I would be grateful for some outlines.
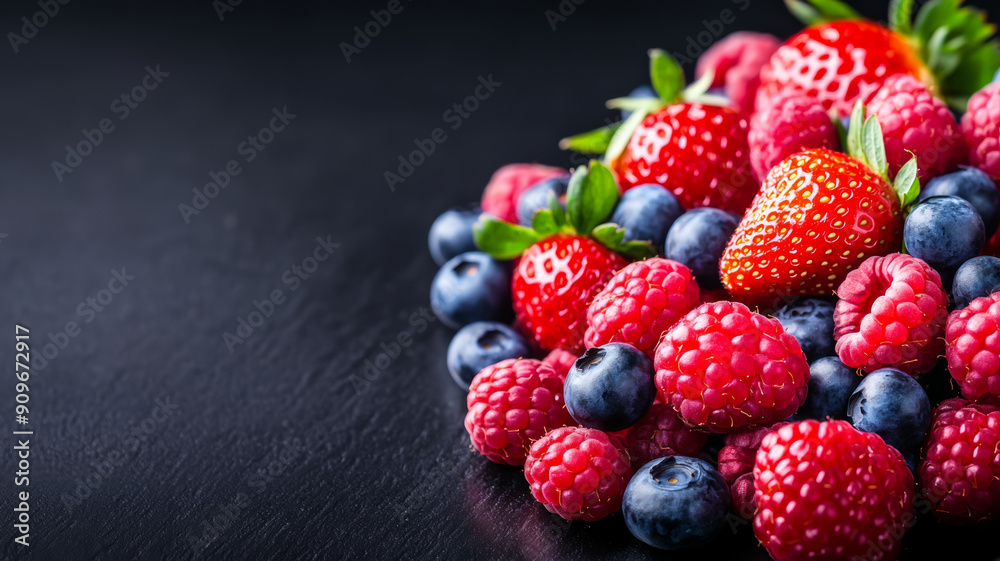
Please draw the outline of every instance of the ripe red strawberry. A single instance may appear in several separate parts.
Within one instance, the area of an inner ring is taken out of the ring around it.
[[[499,259],[519,258],[512,278],[512,302],[518,323],[542,350],[564,349],[578,356],[583,353],[587,306],[608,280],[628,262],[620,253],[634,257],[648,257],[652,251],[649,242],[624,241],[625,231],[616,225],[604,222],[611,214],[620,195],[611,170],[593,160],[590,166],[579,168],[571,178],[566,197],[566,211],[557,203],[535,213],[532,228],[511,224],[492,217],[483,217],[474,227],[475,240],[479,247]]]
[[[925,4],[912,25],[912,2],[894,2],[895,11],[890,14],[891,29],[863,19],[852,9],[838,0],[811,1],[788,0],[790,7],[809,27],[784,43],[761,70],[761,84],[757,91],[756,106],[758,110],[772,104],[781,94],[793,91],[803,92],[822,101],[827,109],[833,109],[841,116],[847,116],[857,101],[867,103],[888,77],[897,74],[905,74],[921,80],[946,99],[965,99],[989,81],[1000,61],[1000,49],[989,41],[995,30],[978,10],[960,7],[960,2],[953,0],[933,0]]]
[[[661,185],[671,191],[686,209],[709,206],[741,214],[756,193],[758,185],[750,172],[747,117],[726,99],[704,94],[711,85],[706,76],[685,90],[683,69],[668,55],[661,50],[651,50],[651,81],[660,98],[624,99],[611,100],[608,105],[633,111],[623,123],[562,140],[561,147],[583,151],[600,152],[618,174],[619,185],[623,191],[642,184],[653,183]]]
[[[742,303],[716,302],[696,307],[668,331],[656,348],[654,363],[656,369],[655,382],[659,394],[681,417],[690,426],[717,433],[727,433],[744,426],[760,426],[784,419],[794,413],[805,400],[810,370],[798,341],[785,331],[778,320],[753,313]]]
[[[820,421],[808,420],[787,425],[765,436],[757,453],[754,474],[756,513],[754,520],[755,535],[773,558],[786,561],[866,559],[872,561],[890,561],[896,559],[901,549],[902,536],[913,521],[913,477],[900,453],[882,440],[877,434],[858,431],[845,421]]]
[[[943,521],[954,524],[986,523],[1000,521],[1000,407],[973,404],[958,397],[943,402],[935,409],[924,447],[923,458],[918,469],[922,496],[932,505],[934,514]]]
[[[518,199],[523,192],[538,182],[548,178],[569,175],[565,169],[537,164],[524,164],[517,163],[501,166],[492,176],[483,193],[481,203],[482,210],[508,222],[517,223],[516,207]]]
[[[586,347],[594,347],[613,342],[628,343],[651,357],[661,334],[698,304],[699,288],[689,269],[680,263],[662,258],[653,258],[630,264],[613,276],[595,297],[586,312],[587,326],[585,341]]]
[[[745,31],[739,31],[731,34],[709,47],[698,60],[695,75],[701,77],[709,71],[713,72],[712,87],[724,87],[726,94],[743,113],[748,115],[753,112],[755,95],[760,83],[760,70],[780,45],[780,40],[771,34]]]
[[[882,128],[890,176],[894,176],[910,157],[909,151],[916,157],[919,164],[918,179],[922,182],[955,169],[968,161],[968,150],[962,132],[952,113],[945,103],[932,95],[928,87],[912,76],[899,74],[887,78],[872,99],[867,108],[867,115],[876,116]]]
[[[532,335],[540,347],[545,350],[560,348],[579,354],[585,350],[583,339],[586,329],[586,309],[592,299],[616,271],[628,264],[625,259],[594,241],[581,236],[572,235],[546,239],[531,246],[522,256],[513,276],[512,293],[515,313],[518,320]]]
[[[964,135],[970,149],[970,163],[988,174],[996,182],[1000,182],[1000,82],[989,84],[970,99],[967,112],[963,115],[961,124]]]

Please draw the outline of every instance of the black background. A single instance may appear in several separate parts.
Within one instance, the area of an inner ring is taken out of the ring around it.
[[[495,466],[470,452],[463,427],[464,395],[446,375],[444,353],[452,332],[436,321],[418,333],[435,267],[426,250],[426,230],[435,216],[449,206],[477,199],[493,169],[515,160],[570,165],[555,141],[615,116],[602,103],[645,81],[647,47],[680,51],[727,8],[737,19],[722,30],[755,29],[787,36],[798,28],[778,0],[715,0],[645,3],[587,0],[552,29],[545,11],[559,11],[559,1],[481,4],[409,2],[348,64],[340,48],[387,2],[360,2],[349,8],[245,0],[220,21],[210,0],[147,5],[72,1],[16,52],[3,43],[0,150],[0,269],[3,273],[3,362],[12,367],[15,323],[29,326],[34,354],[73,321],[81,328],[31,380],[30,549],[13,544],[14,454],[9,434],[1,458],[3,557],[45,559],[538,558],[697,558],[768,559],[745,525],[704,551],[664,555],[631,538],[619,516],[596,524],[562,523],[531,500],[519,469]],[[178,209],[237,153],[239,143],[269,123],[272,109],[286,107],[296,118],[187,225]],[[922,520],[906,539],[904,558],[919,559],[978,549],[988,541]],[[393,193],[382,175],[439,126],[449,136]],[[276,288],[288,298],[232,353],[222,337]],[[116,128],[59,182],[51,164],[107,116]],[[123,121],[111,109],[112,101],[139,84],[149,64],[170,74]],[[281,280],[284,272],[312,254],[318,236],[341,246],[294,292]],[[76,311],[123,267],[136,278],[87,324]],[[474,92],[480,75],[502,84],[454,131],[442,112]],[[413,341],[368,383],[358,384],[366,365],[403,332]],[[40,10],[34,1],[4,2],[0,31],[19,32],[22,18]],[[2,426],[14,431],[14,376],[0,385]],[[864,11],[879,18],[887,3],[874,1]],[[180,407],[164,418],[158,402]]]

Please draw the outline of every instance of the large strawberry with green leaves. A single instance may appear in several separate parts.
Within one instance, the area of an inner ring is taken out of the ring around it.
[[[924,82],[938,96],[963,109],[969,96],[989,82],[1000,64],[1000,47],[993,38],[995,27],[987,22],[981,11],[961,6],[963,0],[932,0],[924,4],[913,20],[913,0],[894,0],[890,5],[889,28],[864,19],[848,5],[838,0],[785,0],[791,11],[809,26],[783,44],[762,68],[755,106],[760,111],[788,92],[800,92],[821,100],[827,109],[833,109],[841,116],[848,116],[857,100],[867,104],[888,77],[897,74],[908,74]]]
[[[747,117],[726,99],[705,94],[712,81],[712,73],[707,73],[686,89],[683,71],[673,58],[662,51],[650,50],[651,80],[659,98],[619,98],[608,102],[609,107],[626,109],[633,112],[624,122],[562,140],[561,147],[594,154],[604,154],[604,161],[615,170],[622,191],[647,183],[659,184],[671,191],[686,209],[709,206],[741,214],[756,193],[758,185],[750,169]]]
[[[619,191],[611,171],[599,162],[591,161],[590,165],[578,168],[571,178],[567,192],[565,212],[554,196],[549,208],[536,212],[531,228],[516,225],[488,216],[481,218],[474,228],[475,242],[484,251],[500,259],[520,258],[512,279],[512,300],[517,319],[543,350],[563,349],[578,354],[584,351],[587,306],[608,280],[631,259],[652,256],[649,242],[624,241],[624,229],[607,222],[618,200]]]
[[[917,198],[920,188],[915,157],[909,160],[890,183],[881,129],[875,116],[864,120],[864,107],[858,102],[852,116],[846,142],[848,154],[822,149],[811,149],[789,156],[769,172],[758,194],[727,245],[720,263],[723,283],[728,291],[738,299],[755,302],[766,301],[776,296],[828,295],[834,292],[846,275],[869,257],[898,252],[902,243],[903,209]]]

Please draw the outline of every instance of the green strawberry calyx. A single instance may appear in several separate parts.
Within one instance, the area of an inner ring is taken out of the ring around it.
[[[631,111],[630,116],[623,121],[614,123],[583,133],[562,139],[559,145],[561,149],[570,150],[592,155],[603,155],[605,163],[610,165],[624,150],[632,136],[646,116],[670,105],[687,102],[695,102],[707,105],[726,105],[730,103],[726,98],[707,93],[714,79],[713,72],[707,72],[694,82],[687,86],[683,70],[673,57],[661,49],[649,50],[651,83],[658,96],[653,98],[625,97],[608,100],[607,108]]]
[[[903,209],[916,200],[920,192],[920,184],[917,176],[918,165],[916,156],[910,151],[911,158],[902,166],[894,179],[889,177],[884,141],[880,124],[874,115],[865,118],[866,108],[859,100],[853,108],[846,136],[846,144],[848,154],[866,165],[891,184],[899,199]]]
[[[588,166],[581,166],[574,171],[568,186],[565,212],[554,195],[550,200],[550,208],[537,211],[533,218],[531,227],[516,225],[485,214],[474,225],[474,238],[478,247],[495,258],[507,260],[518,257],[530,246],[550,237],[561,235],[578,235],[589,236],[609,249],[632,259],[646,258],[655,254],[649,241],[624,241],[625,230],[614,223],[607,222],[614,210],[619,198],[618,186],[611,171],[599,161],[591,160]]]
[[[889,9],[889,28],[909,40],[917,57],[923,61],[933,78],[940,96],[957,109],[964,110],[970,96],[990,82],[1000,65],[1000,43],[995,36],[997,27],[987,21],[984,11],[971,7],[962,7],[963,0],[929,0],[914,14],[914,0],[892,0]],[[841,0],[784,0],[791,13],[808,26],[840,20],[859,20],[863,17]]]

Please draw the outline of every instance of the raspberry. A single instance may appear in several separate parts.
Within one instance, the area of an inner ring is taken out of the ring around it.
[[[553,430],[532,446],[524,467],[525,477],[530,486],[532,495],[550,511],[567,520],[595,521],[620,510],[624,490],[633,473],[630,467],[628,453],[624,451],[618,438],[598,430],[578,427],[566,427]]]
[[[734,431],[725,436],[725,443],[718,455],[718,471],[730,486],[731,492],[732,510],[738,515],[748,520],[753,518],[755,510],[753,476],[753,469],[757,452],[764,437],[789,423],[782,421],[772,425],[756,428],[745,428]]]
[[[972,404],[960,398],[954,398],[942,402],[935,411],[924,449],[924,456],[918,469],[922,496],[933,506],[935,515],[943,521],[954,524],[993,522],[1000,520],[1000,455],[997,451],[1000,444],[1000,407]]]
[[[465,418],[465,426],[470,435],[473,446],[491,461],[502,464],[519,465],[524,462],[532,442],[540,438],[549,430],[573,424],[563,401],[562,382],[551,368],[534,359],[507,359],[485,368],[472,380],[467,398],[468,413]]]
[[[994,293],[973,300],[966,308],[952,312],[948,318],[945,333],[947,363],[950,373],[959,383],[962,395],[971,400],[1000,405],[1000,321],[1000,293]]]
[[[672,455],[694,456],[706,444],[708,437],[707,433],[692,429],[685,425],[674,410],[667,404],[657,401],[652,405],[647,413],[634,425],[625,430],[614,434],[620,437],[630,456],[633,470],[637,470],[651,460]]]
[[[561,348],[579,355],[583,353],[587,306],[615,272],[627,264],[625,259],[589,238],[573,235],[552,237],[532,245],[523,253],[513,275],[512,288],[513,306],[518,320],[538,345],[545,351]]]
[[[516,209],[518,199],[523,192],[541,180],[552,177],[569,175],[567,171],[561,168],[546,166],[538,164],[508,164],[500,168],[493,174],[482,195],[481,206],[482,210],[508,222],[518,223]]]
[[[908,255],[896,253],[883,257],[870,257],[848,274],[837,290],[839,299],[834,312],[836,351],[842,362],[848,367],[861,368],[868,372],[887,367],[896,368],[914,376],[928,371],[936,364],[944,346],[944,326],[947,319],[947,296],[942,287],[939,274],[922,260]]]
[[[913,477],[900,453],[875,434],[860,432],[844,421],[820,421],[809,420],[787,425],[764,437],[757,455],[753,472],[757,510],[754,520],[755,535],[773,558],[790,561],[827,559],[831,560],[864,559],[875,561],[896,559],[901,547],[900,539],[908,524],[913,522]]]
[[[759,426],[788,418],[805,400],[809,375],[808,364],[797,340],[785,331],[778,320],[753,313],[742,303],[716,302],[696,307],[666,333],[656,349],[654,361],[658,391],[688,425],[712,432],[726,433],[743,426]]]
[[[866,114],[876,116],[882,130],[890,176],[895,177],[899,170],[912,156],[907,151],[916,156],[918,164],[918,177],[921,182],[956,169],[968,161],[968,150],[962,132],[951,111],[943,101],[935,97],[921,81],[911,75],[899,74],[888,77],[868,105]]]
[[[993,82],[985,87],[970,98],[966,112],[962,118],[961,124],[963,133],[969,149],[969,156],[970,164],[988,174],[996,181],[1000,181],[1000,82]]]
[[[575,362],[579,357],[563,349],[553,349],[541,362],[551,367],[559,378],[564,382],[570,370],[573,366]]]
[[[782,96],[778,101],[753,114],[750,121],[748,136],[751,163],[755,176],[762,182],[772,168],[790,155],[811,148],[827,148],[836,150],[839,144],[838,134],[833,122],[820,101],[802,93],[792,92]]]
[[[654,348],[662,334],[698,303],[699,289],[690,269],[677,262],[661,258],[654,258],[629,264],[616,274],[595,297],[586,312],[588,326],[584,340],[587,347],[594,347],[613,342],[628,343],[652,357]]]
[[[724,87],[728,97],[747,114],[752,113],[757,88],[760,84],[760,71],[780,45],[780,40],[770,34],[742,31],[733,33],[709,47],[699,59],[696,68],[696,76],[701,76],[709,70],[714,71],[713,86]]]

